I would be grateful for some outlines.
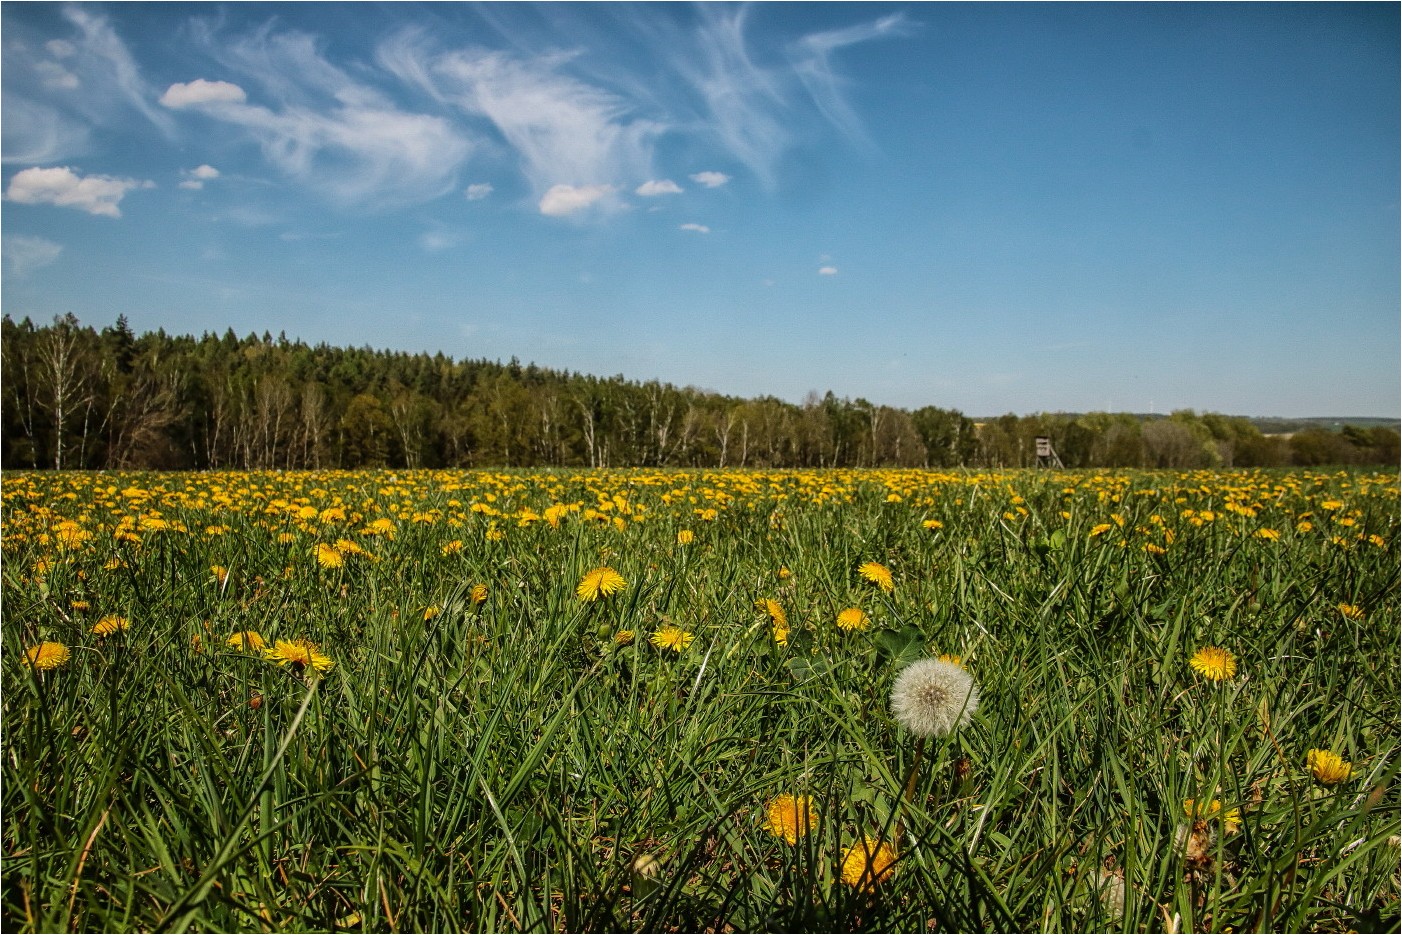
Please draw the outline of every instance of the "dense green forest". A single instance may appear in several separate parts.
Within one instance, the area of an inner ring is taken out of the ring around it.
[[[912,411],[815,393],[798,405],[771,397],[744,399],[651,381],[604,378],[519,364],[309,344],[269,335],[178,336],[159,331],[136,336],[123,316],[99,332],[68,314],[44,326],[3,317],[3,468],[136,469],[565,466],[746,467],[900,466],[925,467],[1017,467],[1035,464],[1034,437],[1048,435],[1066,466],[1187,467],[1397,463],[1398,431],[1388,427],[1311,427],[1286,435],[1265,435],[1246,418],[1183,411],[1160,418],[1108,413],[1008,415],[977,423],[957,411],[928,405]]]

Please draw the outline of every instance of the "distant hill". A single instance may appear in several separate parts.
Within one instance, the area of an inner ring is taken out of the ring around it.
[[[1310,428],[1322,428],[1332,431],[1342,431],[1347,425],[1363,429],[1386,428],[1402,432],[1402,419],[1381,417],[1275,417],[1229,416],[1228,418],[1243,418],[1264,435],[1287,435]],[[1134,418],[1142,422],[1165,418],[1166,413],[1128,413]],[[996,420],[996,416],[973,417],[975,423],[987,423]],[[1074,419],[1087,413],[1067,413],[1059,412],[1055,415]]]
[[[1323,428],[1333,431],[1340,431],[1348,425],[1366,429],[1377,428],[1389,428],[1395,430],[1402,428],[1402,423],[1399,419],[1374,417],[1318,417],[1296,418],[1272,417],[1248,417],[1248,421],[1264,434],[1270,435],[1289,434],[1309,428]]]

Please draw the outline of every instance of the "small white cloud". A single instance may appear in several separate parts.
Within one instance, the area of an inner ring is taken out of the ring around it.
[[[644,197],[652,197],[669,194],[679,194],[683,191],[676,183],[669,179],[650,180],[642,184],[635,190],[635,194]]]
[[[5,236],[0,246],[5,265],[13,276],[21,277],[36,269],[52,263],[63,250],[62,246],[42,238],[18,235]]]
[[[494,192],[494,186],[489,183],[475,183],[469,185],[464,193],[466,198],[471,201],[480,200],[485,199]]]
[[[708,226],[694,223],[685,223],[679,226],[679,230],[696,232],[703,234],[707,234],[712,231]]]
[[[46,49],[54,58],[65,58],[70,57],[75,54],[76,50],[75,46],[71,43],[65,40],[59,39],[53,39],[44,44]]]
[[[838,274],[838,270],[835,266],[828,265],[818,268],[818,274],[825,276],[834,276]]]
[[[174,109],[199,106],[214,103],[242,103],[246,101],[246,93],[238,85],[222,81],[210,81],[203,79],[196,79],[190,83],[173,83],[160,98],[160,102],[163,106]]]
[[[551,187],[542,197],[539,203],[539,209],[542,214],[549,216],[566,216],[585,209],[612,193],[615,187],[608,185],[573,186],[564,184],[558,184]]]
[[[82,177],[68,167],[36,168],[20,171],[11,180],[6,198],[24,204],[48,204],[79,209],[92,214],[116,218],[121,216],[118,205],[127,192],[133,189],[153,187],[153,183],[98,175]]]
[[[456,238],[444,231],[426,231],[419,236],[419,245],[428,252],[438,252],[450,248],[456,244]]]
[[[180,188],[190,190],[202,190],[205,181],[219,178],[221,174],[219,170],[207,164],[203,164],[194,169],[185,172],[186,178],[178,184]]]
[[[691,180],[708,188],[716,188],[725,185],[731,178],[730,176],[720,172],[707,170],[690,175]]]
[[[40,76],[45,87],[62,90],[75,90],[81,85],[77,76],[56,62],[46,61],[40,61],[34,66],[36,71]]]

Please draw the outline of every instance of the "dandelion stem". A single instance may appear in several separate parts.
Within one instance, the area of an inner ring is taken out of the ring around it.
[[[903,837],[906,811],[913,802],[918,772],[926,740],[925,736],[917,737],[914,756],[905,784],[903,801],[900,807],[901,811],[901,816],[896,825],[894,837],[894,843],[899,845]]]

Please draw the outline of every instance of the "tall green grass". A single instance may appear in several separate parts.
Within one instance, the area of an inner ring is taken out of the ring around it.
[[[3,921],[6,931],[467,931],[1396,930],[1398,926],[1398,525],[1396,477],[1270,474],[988,475],[674,474],[659,488],[613,474],[499,474],[497,487],[444,473],[251,476],[269,489],[294,482],[318,509],[339,494],[359,512],[396,517],[394,538],[347,533],[375,556],[320,569],[303,531],[282,542],[267,509],[196,507],[170,494],[139,502],[189,529],[143,532],[140,544],[112,539],[100,489],[195,490],[221,476],[7,475],[3,581]],[[937,652],[962,655],[983,696],[972,724],[926,747],[911,801],[901,804],[915,744],[892,720],[887,699],[900,664]],[[595,499],[596,487],[628,489],[650,514],[619,529],[572,512],[558,528],[496,519],[506,538],[487,540],[488,519],[465,510],[487,488],[505,492],[496,509]],[[336,665],[317,677],[224,645],[230,633],[313,638]],[[894,875],[870,891],[841,882],[843,853],[864,835],[892,840],[903,823]],[[763,829],[764,805],[782,792],[813,796],[822,821],[792,847]],[[1185,859],[1186,798],[1240,811],[1239,831],[1208,818],[1206,858]],[[1187,659],[1203,645],[1227,647],[1240,662],[1236,677],[1216,684],[1192,673]],[[595,604],[574,596],[581,575],[602,563],[617,568],[630,586]],[[1353,778],[1325,787],[1305,767],[1309,748],[1329,748],[1355,764]],[[67,552],[42,537],[63,515],[105,532]],[[50,672],[24,665],[24,650],[44,639],[65,642],[73,658]],[[684,653],[653,648],[646,636],[667,622],[695,634]],[[1182,511],[1221,508],[1232,497],[1260,508],[1193,527]],[[1334,496],[1358,514],[1335,545],[1321,502]],[[889,596],[857,579],[857,564],[883,561],[897,578]],[[767,596],[785,607],[791,630],[782,646],[754,602]],[[865,633],[838,630],[836,611],[857,604],[875,621]],[[88,631],[103,613],[130,617],[130,630],[100,639]],[[396,518],[408,500],[437,518],[430,524]],[[1162,556],[1143,551],[1166,527],[1175,533]],[[827,482],[836,494],[817,504],[810,492]],[[667,488],[695,495],[662,503]],[[711,523],[693,510],[719,504]]]

